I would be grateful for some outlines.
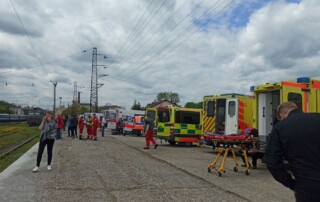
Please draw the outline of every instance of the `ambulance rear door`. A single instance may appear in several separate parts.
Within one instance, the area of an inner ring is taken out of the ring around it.
[[[272,125],[273,121],[272,119],[273,113],[272,115],[273,110],[272,103],[272,94],[271,92],[268,92],[264,93],[259,93],[258,96],[258,124],[259,136],[261,139],[261,141],[266,141],[266,137],[268,134],[272,129]]]
[[[212,96],[210,97],[205,97],[203,101],[203,118],[202,123],[203,121],[202,133],[205,134],[208,132],[215,132],[215,99],[214,101]]]
[[[238,128],[238,112],[239,114],[238,105],[238,98],[227,98],[226,101],[226,114],[225,129],[225,133],[226,135],[237,134]]]

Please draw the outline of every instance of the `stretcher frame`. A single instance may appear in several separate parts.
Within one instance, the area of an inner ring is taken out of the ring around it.
[[[251,137],[251,135],[241,136],[234,135],[230,135],[226,136],[225,135],[221,136],[218,136],[212,139],[213,143],[216,148],[218,148],[218,153],[214,160],[211,164],[208,165],[208,172],[211,173],[211,170],[216,168],[217,164],[222,156],[223,156],[220,166],[217,171],[220,178],[223,175],[221,174],[226,172],[225,168],[226,160],[226,159],[229,153],[231,153],[234,161],[234,165],[235,165],[233,169],[234,172],[238,172],[239,168],[238,170],[239,165],[237,161],[237,157],[235,153],[235,146],[240,146],[242,151],[242,156],[244,157],[246,169],[245,173],[247,176],[250,175],[251,170],[250,165],[248,161],[247,150],[255,147],[259,139],[258,137]]]

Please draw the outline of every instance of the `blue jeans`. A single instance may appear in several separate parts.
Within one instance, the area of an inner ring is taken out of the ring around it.
[[[57,128],[56,131],[56,139],[61,139],[61,128]]]

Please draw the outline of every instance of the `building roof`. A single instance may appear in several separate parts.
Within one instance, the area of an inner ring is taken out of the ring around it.
[[[162,106],[166,106],[170,105],[178,107],[181,107],[175,103],[173,103],[168,100],[162,100],[160,101],[155,101],[149,104],[147,104],[146,108],[158,108]]]

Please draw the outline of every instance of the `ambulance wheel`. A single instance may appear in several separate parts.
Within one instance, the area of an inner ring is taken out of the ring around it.
[[[168,140],[169,144],[172,145],[176,144],[176,141]]]
[[[186,141],[185,146],[190,147],[193,145],[193,142],[187,142]]]
[[[218,172],[218,176],[221,177],[222,175],[222,174],[219,170]]]
[[[238,168],[236,167],[235,166],[233,170],[235,171],[233,172],[238,172]]]
[[[208,173],[211,173],[211,169],[208,167],[207,171],[208,169]]]
[[[245,173],[248,177],[250,174],[251,173],[247,170],[246,169]]]

